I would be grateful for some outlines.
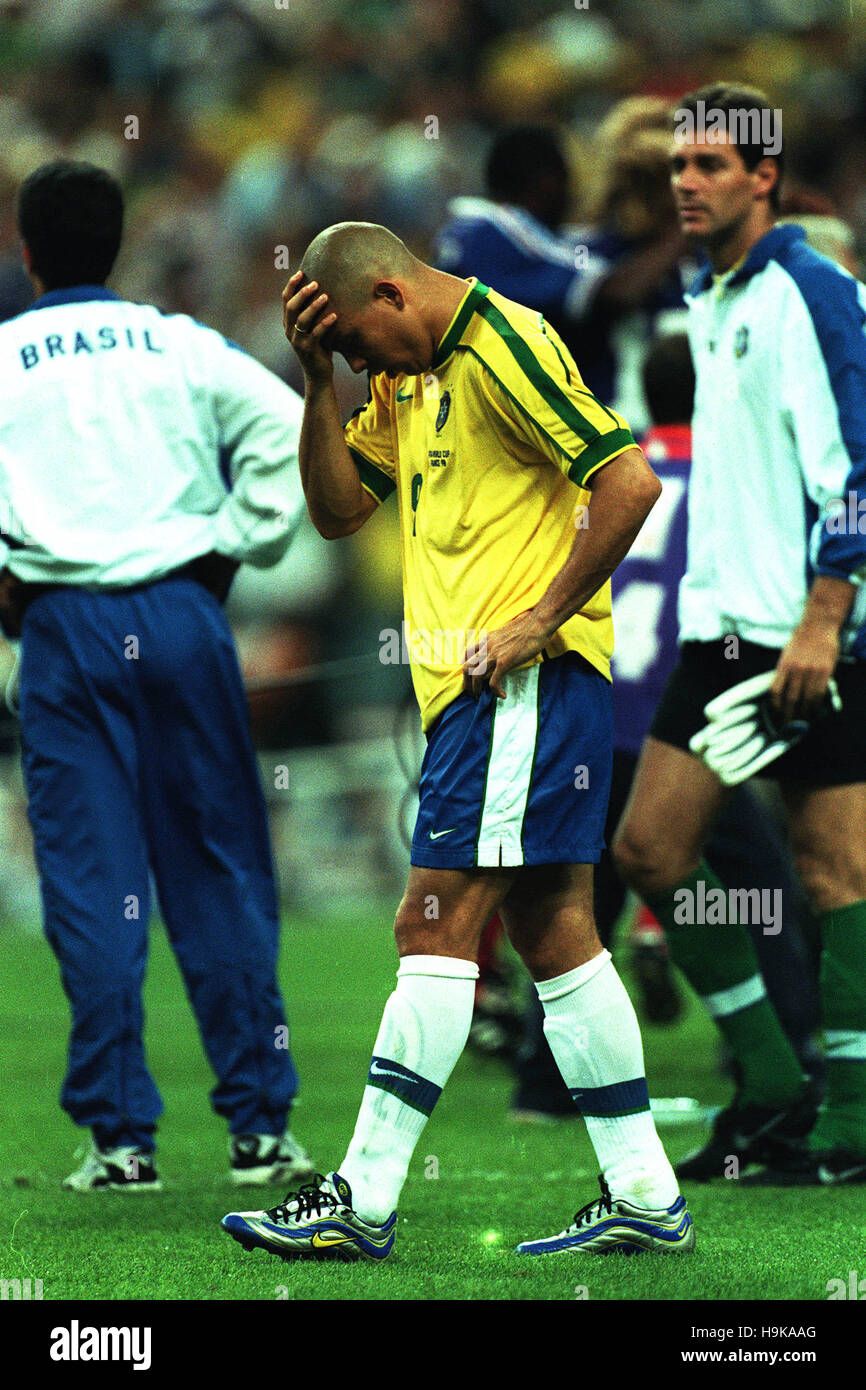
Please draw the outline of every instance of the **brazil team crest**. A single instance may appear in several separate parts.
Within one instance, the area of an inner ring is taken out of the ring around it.
[[[736,330],[734,338],[734,357],[739,358],[744,356],[748,350],[749,338],[749,331],[747,326],[741,326]]]
[[[448,417],[451,402],[450,393],[446,390],[441,397],[439,408],[435,424],[435,429],[437,433],[441,431]]]

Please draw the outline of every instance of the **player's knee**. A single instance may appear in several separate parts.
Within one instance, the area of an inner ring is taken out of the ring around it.
[[[672,845],[660,837],[640,828],[633,823],[626,822],[620,825],[612,844],[612,852],[617,870],[624,882],[641,894],[662,892],[680,882],[693,867],[680,847]]]
[[[612,853],[617,870],[624,882],[638,890],[644,887],[647,882],[657,877],[661,864],[661,858],[655,839],[632,824],[622,823],[617,831],[612,843]]]
[[[818,913],[824,913],[866,900],[866,857],[858,853],[847,854],[840,853],[838,845],[823,851],[814,847],[799,848],[795,854],[796,868],[813,910]]]
[[[571,930],[561,930],[541,937],[533,936],[527,940],[510,933],[511,942],[534,980],[551,979],[564,974],[575,967],[575,961],[581,964],[598,954],[602,948],[593,920],[576,922]]]
[[[457,914],[443,910],[444,904],[436,893],[424,894],[407,894],[403,899],[396,913],[394,931],[399,956],[419,954],[435,954],[459,945]]]

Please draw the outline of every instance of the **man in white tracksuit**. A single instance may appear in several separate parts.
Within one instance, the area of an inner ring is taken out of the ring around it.
[[[231,635],[221,605],[238,564],[271,565],[284,555],[305,506],[296,465],[302,405],[294,392],[221,335],[187,318],[124,301],[105,287],[122,235],[123,199],[115,179],[92,166],[60,160],[35,171],[20,188],[18,212],[25,262],[38,296],[32,308],[0,327],[0,619],[7,637],[20,640],[20,715],[25,776],[48,938],[57,956],[73,1017],[68,1066],[60,1100],[72,1119],[92,1132],[93,1149],[64,1185],[75,1190],[159,1188],[153,1156],[161,1098],[144,1060],[141,992],[150,908],[150,875],[215,1074],[214,1107],[229,1123],[232,1179],[244,1185],[310,1174],[310,1162],[286,1126],[297,1083],[276,974],[278,915],[265,805],[249,733],[246,699]]]
[[[697,378],[689,507],[688,562],[679,603],[681,658],[658,708],[614,847],[621,871],[664,922],[672,953],[714,1016],[733,1055],[739,1085],[733,1102],[718,1116],[709,1143],[677,1166],[681,1178],[735,1176],[748,1164],[762,1165],[755,1182],[831,1185],[866,1181],[866,593],[866,287],[807,246],[801,228],[775,225],[781,167],[780,114],[755,90],[718,84],[682,99],[675,114],[672,179],[683,229],[709,255],[710,267],[691,289],[689,333]],[[777,779],[787,805],[797,866],[822,930],[821,991],[827,1062],[827,1097],[820,1116],[768,999],[742,914],[759,903],[731,902],[701,855],[730,783],[757,769]]]

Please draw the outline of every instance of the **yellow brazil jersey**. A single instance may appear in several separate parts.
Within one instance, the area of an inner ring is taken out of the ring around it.
[[[462,689],[465,642],[490,633],[537,603],[567,559],[591,495],[584,486],[591,473],[635,443],[626,422],[588,392],[564,343],[541,316],[472,280],[441,343],[429,373],[417,376],[371,376],[369,402],[346,424],[345,437],[365,489],[380,502],[396,489],[399,507],[406,630],[413,680],[425,731]],[[543,651],[549,659],[574,650],[609,678],[613,638],[610,585],[606,582],[585,606],[558,629]]]

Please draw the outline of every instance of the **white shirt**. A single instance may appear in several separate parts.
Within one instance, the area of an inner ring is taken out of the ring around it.
[[[22,580],[101,587],[127,586],[150,581],[211,550],[260,566],[273,564],[284,554],[303,512],[304,500],[296,461],[303,404],[295,392],[223,336],[184,315],[165,315],[155,308],[123,301],[103,287],[82,286],[48,293],[26,312],[0,326],[0,561]]]
[[[800,620],[814,575],[832,575],[859,583],[866,574],[866,515],[862,531],[840,524],[835,500],[866,496],[866,287],[808,246],[799,226],[774,227],[752,248],[743,265],[716,281],[706,272],[689,293],[689,335],[696,373],[692,469],[689,490],[688,564],[679,595],[680,640],[713,640],[730,633],[781,650]],[[846,649],[866,657],[863,628],[866,592],[861,586],[843,636]]]

